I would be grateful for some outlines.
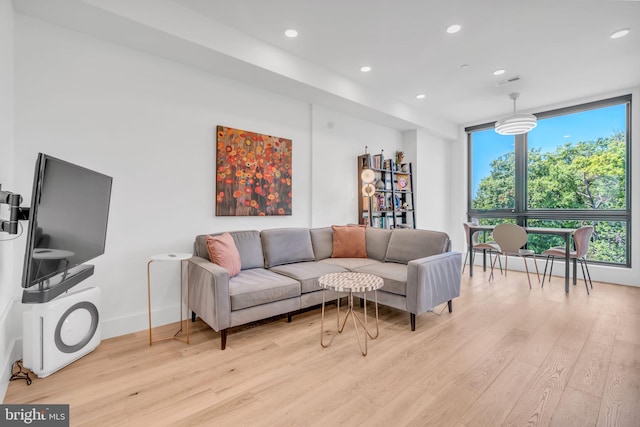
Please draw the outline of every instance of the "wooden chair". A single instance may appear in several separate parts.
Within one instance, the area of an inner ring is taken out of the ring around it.
[[[594,231],[594,226],[584,226],[575,231],[574,236],[574,240],[575,250],[571,250],[569,253],[569,258],[573,260],[573,262],[579,261],[581,266],[586,289],[589,295],[589,287],[587,284],[587,276],[592,290],[593,288],[586,258],[590,245],[592,235]],[[544,280],[549,260],[551,257],[551,267],[549,273],[549,281],[550,283],[553,266],[553,262],[555,258],[566,258],[566,248],[558,246],[544,251],[542,255],[547,257],[545,268],[543,275],[542,288],[544,285]]]
[[[504,223],[496,226],[493,232],[493,237],[500,248],[499,254],[505,255],[505,276],[507,275],[508,267],[508,256],[517,256],[523,258],[530,289],[531,289],[531,284],[528,266],[526,260],[529,256],[533,258],[539,283],[540,281],[539,272],[534,251],[526,249],[522,249],[526,244],[528,240],[527,232],[521,227],[517,225],[508,223]],[[493,278],[493,272],[495,263],[494,259],[491,270],[490,279]]]

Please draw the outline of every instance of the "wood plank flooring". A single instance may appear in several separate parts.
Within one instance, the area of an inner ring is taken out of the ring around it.
[[[219,335],[199,320],[191,325],[191,345],[176,341],[160,342],[149,348],[147,330],[103,341],[95,351],[47,378],[34,380],[31,386],[20,380],[9,384],[4,403],[69,403],[72,426],[242,426],[322,426],[333,425],[404,426],[509,426],[513,425],[560,426],[640,426],[640,289],[594,282],[592,294],[588,297],[581,281],[565,295],[563,279],[554,277],[550,284],[529,290],[526,275],[512,271],[489,282],[488,274],[477,268],[473,279],[464,273],[460,298],[454,300],[452,314],[441,306],[435,312],[418,316],[416,332],[410,332],[409,314],[381,306],[380,338],[369,342],[369,356],[361,356],[351,323],[325,350],[320,345],[320,309],[296,315],[290,324],[283,318],[230,330],[226,351],[219,350]],[[155,334],[170,333],[177,329],[177,324],[157,328]],[[334,320],[335,306],[329,307],[326,318]]]

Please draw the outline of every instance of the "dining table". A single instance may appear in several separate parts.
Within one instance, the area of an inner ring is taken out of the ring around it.
[[[577,229],[573,228],[558,228],[536,227],[523,227],[528,234],[555,235],[563,237],[565,242],[565,292],[569,293],[570,273],[570,263],[571,237]],[[484,225],[468,223],[469,231],[468,249],[471,253],[473,249],[473,239],[472,237],[475,232],[492,232],[496,225]],[[473,276],[473,257],[469,257],[469,273],[472,278]],[[576,280],[576,272],[577,268],[574,262],[574,285]]]

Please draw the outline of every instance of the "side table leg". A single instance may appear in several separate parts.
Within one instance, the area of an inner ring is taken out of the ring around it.
[[[180,298],[179,302],[180,314],[180,328],[178,332],[177,331],[176,336],[180,333],[182,332],[183,324],[183,262],[181,259],[180,264]]]
[[[150,260],[147,265],[148,291],[148,307],[149,329],[149,345],[152,346],[152,329],[151,308],[151,298],[150,277],[150,265],[154,261]]]
[[[321,312],[321,340],[320,342],[322,347],[325,348],[329,347],[332,344],[333,340],[340,330],[339,328],[340,324],[339,313],[339,305],[338,306],[337,329],[333,333],[328,343],[324,344],[324,328],[325,306],[325,299],[326,289],[323,289],[323,298]],[[338,303],[339,304],[339,300]]]
[[[379,322],[378,324],[379,316],[377,296],[377,292],[378,291],[374,290],[375,301],[376,323],[376,332],[374,336],[368,329],[368,324],[366,290],[363,294],[364,305],[363,310],[364,320],[361,320],[359,316],[353,310],[352,314],[354,319],[354,325],[359,345],[363,356],[366,356],[368,352],[368,344],[367,337],[373,340],[379,336]],[[357,323],[359,323],[364,330],[364,351],[360,338]]]
[[[377,294],[377,290],[374,290],[375,305],[376,325],[376,333],[374,337],[370,334],[368,329],[367,328],[367,332],[372,340],[377,338],[379,334],[379,326],[378,322],[379,316],[378,305]]]
[[[365,321],[364,326],[365,330],[364,337],[364,351],[361,342],[357,324],[358,322],[362,323],[353,310],[351,311],[356,335],[357,339],[362,355],[365,356],[367,355],[367,344],[366,321],[366,305],[367,307],[366,298],[366,292],[363,292],[364,296],[364,305]],[[350,306],[352,307],[352,293],[350,290],[350,302],[351,302]]]
[[[330,346],[337,334],[342,333],[344,329],[349,316],[354,314],[352,305],[353,301],[351,293],[348,299],[348,306],[344,317],[341,323],[340,314],[340,298],[338,298],[337,303],[336,328],[331,337],[328,343],[324,344],[324,321],[326,300],[325,297],[326,289],[323,289],[323,299],[321,311],[321,346],[325,348]]]
[[[324,323],[325,303],[325,292],[326,292],[323,288],[323,297],[321,309],[321,346],[324,347],[326,346],[323,343],[324,333],[324,329],[323,325]]]
[[[320,345],[325,348],[329,347],[338,333],[337,329],[332,335],[331,333],[331,338],[328,343],[324,344],[324,315],[325,299],[325,295],[328,290],[324,289],[322,291],[322,314],[320,318]],[[340,326],[340,318],[338,313],[337,326]]]
[[[187,259],[186,262],[187,269],[186,274],[186,286],[185,290],[186,296],[186,301],[185,301],[187,313],[187,319],[185,319],[186,325],[186,343],[189,344],[189,323],[188,316],[189,294],[189,262]],[[182,323],[182,312],[181,314],[181,325]],[[181,308],[182,306],[182,300],[181,302]],[[181,262],[181,267],[182,265],[182,260]],[[181,278],[182,280],[182,276],[181,274]],[[182,290],[182,286],[181,284],[181,288]]]
[[[342,325],[340,325],[340,302],[341,298],[338,298],[337,313],[337,331],[338,333],[342,333],[345,327],[349,313],[351,313],[353,308],[353,301],[348,298],[350,297],[347,297],[347,310],[345,314],[345,316],[343,320]]]

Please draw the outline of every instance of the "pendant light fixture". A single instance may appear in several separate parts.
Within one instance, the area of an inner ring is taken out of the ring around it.
[[[498,134],[505,135],[515,135],[527,133],[537,126],[537,119],[535,115],[524,113],[516,114],[516,100],[520,93],[512,93],[508,95],[513,101],[513,114],[495,122],[495,130]]]

